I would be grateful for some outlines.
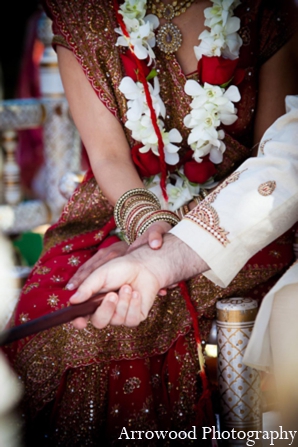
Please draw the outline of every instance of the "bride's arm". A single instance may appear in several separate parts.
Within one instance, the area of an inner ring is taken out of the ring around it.
[[[130,154],[130,149],[121,124],[104,105],[98,98],[92,87],[86,77],[79,63],[72,52],[62,47],[57,47],[59,67],[63,84],[72,115],[88,154],[94,175],[102,191],[112,205],[114,205],[120,196],[129,189],[145,187],[142,182],[132,162]]]
[[[145,188],[140,178],[131,159],[130,150],[122,125],[110,112],[99,99],[86,77],[79,63],[72,52],[58,45],[57,50],[60,73],[72,116],[88,154],[93,173],[99,186],[113,207],[121,195],[132,188]],[[114,247],[101,250],[86,264],[79,269],[71,283],[77,287],[86,275],[110,259],[124,254],[127,248],[124,242]],[[171,227],[167,222],[155,222],[142,237],[142,243],[149,243],[151,248],[158,249],[162,244],[162,234],[168,231]]]

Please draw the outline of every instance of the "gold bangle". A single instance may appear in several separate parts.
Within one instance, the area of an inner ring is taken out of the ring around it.
[[[200,204],[199,203],[203,200],[200,196],[197,196],[193,198],[194,203],[195,201],[196,206]]]
[[[160,210],[151,214],[151,216],[143,223],[137,228],[137,235],[140,236],[146,231],[151,224],[160,221],[164,221],[174,226],[180,221],[180,220],[177,215],[173,212],[166,210]]]
[[[158,207],[160,210],[160,203],[156,195],[149,190],[148,190],[144,188],[136,188],[127,191],[123,194],[120,197],[117,201],[114,208],[114,214],[115,222],[118,228],[123,229],[123,223],[121,213],[122,213],[122,209],[125,204],[126,200],[134,196],[136,197],[139,196],[144,197],[151,200],[155,201],[154,202]]]
[[[204,200],[207,196],[208,194],[208,191],[205,189],[201,188],[200,190],[200,194]]]
[[[188,214],[190,210],[188,204],[184,204],[186,205],[183,205],[183,210],[184,214],[183,217],[187,214]]]

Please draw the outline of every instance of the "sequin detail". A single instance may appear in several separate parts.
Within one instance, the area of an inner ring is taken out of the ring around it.
[[[51,270],[52,269],[45,266],[38,266],[34,271],[35,274],[41,275],[45,275],[49,273],[50,273]]]
[[[140,388],[141,382],[142,381],[138,378],[136,377],[132,377],[128,379],[127,379],[125,383],[123,388],[124,394],[130,394],[134,392],[134,390]]]
[[[52,307],[56,307],[57,306],[59,302],[59,298],[58,295],[52,294],[51,294],[48,299],[47,301],[48,305]]]
[[[29,315],[28,313],[21,313],[19,317],[20,324],[21,322],[22,324],[28,322],[30,320]]]
[[[68,260],[68,264],[75,267],[79,265],[80,263],[80,258],[75,256],[71,256]]]

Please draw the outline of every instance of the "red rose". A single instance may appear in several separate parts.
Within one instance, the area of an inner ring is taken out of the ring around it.
[[[136,144],[131,150],[132,159],[137,168],[138,171],[141,177],[149,177],[153,175],[159,174],[161,171],[160,164],[160,160],[158,156],[156,156],[150,149],[148,152],[144,153],[139,152],[139,148],[143,146],[140,144]]]
[[[121,54],[121,57],[125,72],[126,75],[132,78],[135,83],[138,79],[137,72],[138,71],[137,64],[133,55],[129,49],[125,54]],[[143,70],[145,75],[146,78],[152,69],[147,65],[147,61],[141,60],[140,62],[142,65]]]
[[[222,57],[208,57],[202,54],[202,58],[198,61],[198,72],[199,78],[202,83],[206,82],[213,85],[222,85],[227,83],[233,79],[233,84],[236,85],[240,83],[243,80],[245,72],[243,69],[237,67],[240,58],[234,60],[226,59]]]
[[[184,173],[190,182],[202,184],[204,183],[217,173],[216,169],[214,165],[208,158],[204,157],[203,162],[199,163],[194,160],[186,162],[184,166]]]

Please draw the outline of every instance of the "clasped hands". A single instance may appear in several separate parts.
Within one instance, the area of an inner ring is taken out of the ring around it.
[[[96,312],[88,318],[77,318],[73,323],[75,327],[80,329],[86,327],[89,318],[95,327],[102,328],[110,324],[117,325],[136,326],[147,317],[158,292],[165,295],[165,289],[161,289],[167,284],[167,267],[161,261],[161,255],[156,256],[155,251],[161,248],[163,243],[163,235],[168,232],[171,227],[167,222],[156,222],[129,247],[125,242],[120,241],[106,248],[99,250],[95,255],[79,268],[66,287],[70,290],[77,289],[76,293],[71,297],[70,302],[74,304],[86,301],[96,292],[107,292],[106,296]]]

